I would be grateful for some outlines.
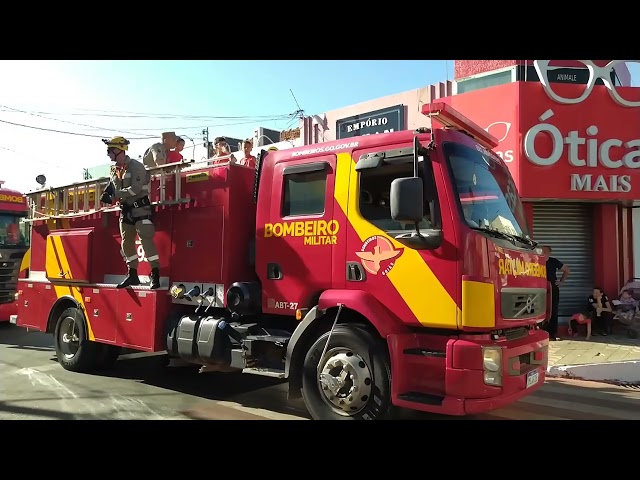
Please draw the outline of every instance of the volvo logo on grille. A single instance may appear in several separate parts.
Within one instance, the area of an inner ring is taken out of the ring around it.
[[[8,265],[9,264],[5,262],[3,263],[2,264],[3,267],[7,267]]]
[[[531,296],[528,296],[526,300],[525,311],[529,314],[533,313],[534,309],[534,297],[530,295]]]

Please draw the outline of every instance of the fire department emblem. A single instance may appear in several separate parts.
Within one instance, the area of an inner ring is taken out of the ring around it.
[[[403,252],[403,250],[396,250],[391,242],[385,237],[376,235],[369,238],[364,242],[359,252],[355,253],[361,260],[362,265],[365,270],[371,274],[376,275],[382,270],[382,275],[385,276],[390,272],[394,265],[396,260]]]

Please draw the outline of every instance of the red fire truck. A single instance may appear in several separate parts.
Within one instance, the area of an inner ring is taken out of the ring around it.
[[[536,390],[545,379],[549,335],[538,327],[550,308],[544,256],[528,236],[523,208],[507,166],[492,150],[497,140],[446,104],[430,104],[423,111],[437,127],[352,138],[259,154],[256,170],[233,164],[193,163],[152,168],[151,200],[155,206],[156,243],[162,261],[160,290],[151,290],[144,285],[122,289],[114,288],[125,276],[118,229],[118,208],[95,205],[106,184],[93,180],[29,195],[39,218],[33,218],[30,276],[20,281],[17,325],[53,333],[59,362],[66,370],[88,372],[112,367],[122,348],[168,353],[168,357],[201,366],[201,371],[242,372],[288,379],[290,397],[302,396],[313,419],[376,419],[385,416],[394,406],[452,415],[474,414],[507,405]],[[141,247],[139,273],[142,282],[149,270]]]
[[[17,280],[20,275],[27,275],[25,270],[29,260],[28,251],[29,245],[27,224],[22,221],[27,218],[28,210],[26,198],[18,191],[3,188],[4,181],[0,181],[0,322],[8,321],[17,314]]]

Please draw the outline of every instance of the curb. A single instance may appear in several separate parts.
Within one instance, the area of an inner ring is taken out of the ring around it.
[[[554,378],[562,378],[609,383],[619,385],[640,384],[640,361],[624,361],[622,362],[611,362],[592,364],[570,365],[557,365],[548,367],[546,376]]]

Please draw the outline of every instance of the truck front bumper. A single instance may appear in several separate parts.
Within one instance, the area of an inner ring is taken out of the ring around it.
[[[531,330],[523,337],[513,340],[502,339],[494,340],[488,335],[462,335],[458,337],[443,338],[435,335],[393,335],[388,338],[392,365],[392,397],[394,405],[411,409],[449,415],[465,415],[482,413],[506,406],[534,392],[544,383],[548,361],[548,334],[541,330]],[[487,381],[487,373],[483,353],[484,349],[501,350],[498,374],[493,373],[494,385]],[[495,385],[496,375],[499,379]]]

